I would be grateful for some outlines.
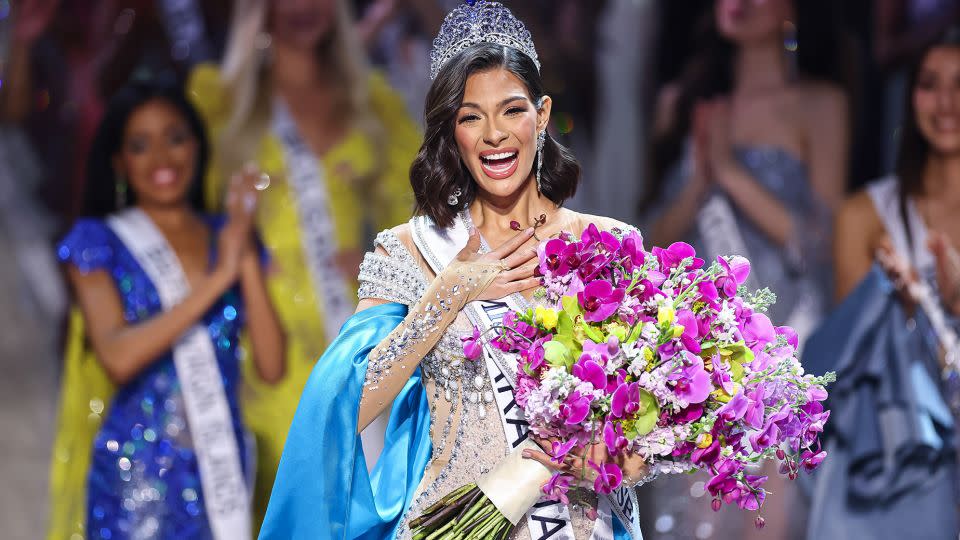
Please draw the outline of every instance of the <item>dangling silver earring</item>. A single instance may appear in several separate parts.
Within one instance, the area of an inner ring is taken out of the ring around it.
[[[459,198],[462,194],[461,188],[457,187],[448,197],[447,201],[448,205],[453,206],[457,206],[459,203]]]
[[[271,64],[273,60],[272,49],[272,36],[266,32],[262,32],[257,34],[254,40],[254,46],[261,58],[261,66],[267,66]]]
[[[128,185],[125,176],[121,173],[117,173],[115,180],[115,207],[118,211],[126,207],[127,203],[127,197]]]
[[[537,154],[536,177],[536,181],[538,192],[542,193],[541,173],[543,161],[543,152],[546,136],[546,131],[539,131],[537,143]]]
[[[783,40],[784,54],[786,55],[788,76],[791,80],[795,80],[798,76],[798,33],[796,25],[791,21],[787,20],[783,22]]]

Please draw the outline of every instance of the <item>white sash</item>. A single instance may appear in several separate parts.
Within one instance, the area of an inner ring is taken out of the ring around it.
[[[218,540],[248,539],[252,537],[250,503],[242,469],[230,411],[212,342],[204,324],[196,324],[185,332],[173,347],[173,357],[182,393],[188,423],[198,463],[206,511],[214,537]],[[189,295],[189,285],[178,259],[166,240],[147,215],[138,209],[130,209],[108,218],[108,223],[136,260],[156,288],[164,310],[169,310]]]
[[[514,398],[514,387],[516,383],[516,357],[485,344],[483,352],[503,430],[511,449],[515,448],[527,439],[529,426]],[[439,230],[426,216],[415,217],[410,222],[415,243],[435,273],[440,273],[466,244],[469,234],[469,214],[463,213],[453,227]],[[640,530],[636,494],[633,489],[623,486],[610,495],[600,495],[599,514],[590,540],[613,540],[611,509],[615,513],[634,540],[643,540]],[[541,499],[526,515],[528,527],[532,540],[575,540],[568,507],[560,502]],[[483,330],[500,324],[504,315],[509,311],[525,309],[527,302],[520,294],[514,294],[496,301],[473,301],[464,310],[471,322]]]
[[[713,194],[706,202],[697,215],[697,226],[708,255],[712,256],[723,255],[740,255],[750,260],[749,251],[741,233],[732,207],[727,198],[719,194]],[[820,305],[816,291],[802,291],[797,296],[796,301],[790,314],[784,324],[794,329],[800,337],[808,336],[815,328],[820,311]],[[755,272],[751,272],[745,284],[750,291],[759,289]],[[802,280],[797,286],[802,286]]]
[[[316,156],[310,150],[302,139],[286,105],[278,98],[274,103],[272,129],[283,146],[287,168],[287,180],[294,192],[299,216],[300,230],[306,263],[316,292],[319,296],[318,303],[324,307],[323,318],[326,337],[328,342],[338,335],[341,326],[355,312],[355,304],[349,283],[336,264],[338,249],[336,242],[336,231],[330,216],[330,205],[325,183],[324,169]]]

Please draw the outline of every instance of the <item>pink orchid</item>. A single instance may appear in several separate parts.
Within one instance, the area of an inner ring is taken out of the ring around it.
[[[598,464],[588,460],[589,466],[599,473],[594,483],[594,491],[600,494],[608,494],[613,492],[622,482],[622,471],[616,464],[610,463],[604,463]]]
[[[566,505],[570,504],[567,496],[573,477],[559,473],[554,473],[548,482],[543,486],[542,490],[545,495],[552,500],[561,502]]]
[[[782,336],[795,351],[799,346],[799,338],[797,332],[792,328],[788,326],[780,326],[775,329],[777,336]]]
[[[623,433],[623,429],[620,423],[616,423],[608,421],[604,426],[603,435],[604,441],[611,455],[616,455],[627,446],[628,442]]]
[[[688,403],[701,403],[708,398],[713,388],[710,378],[710,374],[704,369],[703,361],[698,357],[690,355],[687,357],[692,359],[689,364],[674,372],[667,378],[674,382],[674,391],[677,396]]]
[[[538,253],[539,263],[538,267],[542,275],[550,276],[563,275],[568,273],[570,269],[565,253],[568,246],[566,242],[558,238],[554,238],[538,245],[537,249]]]
[[[701,348],[698,339],[699,335],[699,325],[696,317],[694,313],[686,308],[677,312],[676,317],[676,322],[683,327],[683,332],[680,337],[681,342],[686,350],[694,354],[700,354]]]
[[[764,349],[769,344],[776,340],[776,332],[769,318],[765,315],[761,313],[753,313],[745,319],[744,323],[740,328],[745,342],[750,349],[755,351]]]
[[[638,383],[622,383],[614,392],[611,401],[611,406],[610,415],[614,418],[625,418],[635,413],[639,410],[640,390]]]
[[[675,242],[666,249],[655,247],[652,250],[652,254],[657,257],[660,262],[662,268],[672,270],[680,266],[681,262],[686,259],[691,259],[691,263],[687,268],[695,270],[701,268],[705,262],[702,259],[696,258],[696,253],[693,247],[686,243],[682,242]]]
[[[474,327],[472,335],[465,337],[460,337],[463,344],[463,352],[466,359],[473,361],[477,360],[482,354],[481,334],[479,328]]]
[[[571,439],[564,441],[553,441],[551,453],[552,453],[551,461],[559,464],[563,462],[569,452],[578,444],[576,439],[571,438]]]
[[[733,256],[728,260],[722,256],[718,256],[717,260],[724,272],[715,281],[717,288],[723,291],[727,297],[736,297],[738,287],[744,283],[748,277],[750,272],[750,263],[746,258],[739,256]]]
[[[743,392],[739,392],[717,410],[718,418],[725,422],[731,423],[740,420],[745,414],[750,402]]]
[[[589,322],[601,322],[615,313],[624,297],[624,289],[613,287],[608,281],[598,280],[587,284],[583,292],[578,294],[578,301],[585,311],[584,319]]]
[[[581,395],[578,391],[574,391],[569,395],[561,406],[560,411],[566,425],[574,425],[579,424],[585,420],[589,413],[591,400],[588,396]]]
[[[802,453],[800,464],[802,468],[808,472],[811,472],[816,469],[827,456],[827,452],[823,450],[815,453],[810,450],[806,450]]]
[[[601,365],[594,361],[590,355],[584,354],[580,359],[573,367],[572,374],[582,381],[592,384],[594,389],[602,390],[607,386],[607,377],[606,373]]]
[[[734,391],[733,383],[728,363],[718,354],[712,358],[713,371],[711,375],[711,380],[717,387],[722,389],[727,395],[733,395]]]

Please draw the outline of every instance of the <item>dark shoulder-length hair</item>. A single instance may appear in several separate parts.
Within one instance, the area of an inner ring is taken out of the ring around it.
[[[204,125],[197,111],[186,97],[181,87],[172,76],[136,77],[122,87],[109,101],[104,115],[97,129],[87,160],[82,215],[93,217],[102,217],[122,209],[117,206],[117,181],[113,159],[121,150],[127,123],[134,112],[146,103],[155,100],[161,100],[171,105],[183,116],[198,144],[197,161],[188,196],[191,207],[201,213],[204,208],[202,180],[208,163],[209,147]],[[137,203],[134,191],[127,189],[126,204],[131,205]]]
[[[439,227],[450,227],[459,211],[476,199],[477,187],[461,158],[454,135],[456,114],[461,105],[467,80],[472,74],[498,68],[506,69],[523,81],[531,99],[536,104],[545,94],[543,83],[535,65],[529,57],[513,48],[491,44],[478,44],[464,51],[444,65],[433,82],[426,97],[424,141],[411,167],[410,179],[416,202],[416,214],[429,216]],[[574,195],[579,182],[581,171],[580,166],[570,151],[556,141],[547,133],[544,148],[541,176],[542,195],[559,205]],[[448,200],[459,189],[458,205],[448,205]]]
[[[930,143],[923,135],[917,123],[913,96],[923,64],[927,56],[933,49],[943,47],[960,47],[960,26],[952,26],[945,31],[919,54],[911,65],[908,77],[908,83],[898,144],[897,155],[894,168],[898,183],[900,214],[904,224],[908,239],[912,242],[907,214],[907,202],[908,198],[923,195],[923,176],[930,152]]]
[[[698,102],[730,94],[735,84],[734,62],[737,50],[736,45],[720,34],[716,26],[715,11],[711,2],[697,25],[697,51],[685,65],[677,82],[678,93],[671,116],[672,122],[665,132],[653,138],[650,142],[646,189],[640,204],[641,211],[658,202],[669,171],[682,156],[686,139],[691,129],[693,111]],[[809,79],[834,82],[848,87],[846,57],[839,22],[839,3],[828,0],[793,0],[796,36],[795,51],[796,75]]]

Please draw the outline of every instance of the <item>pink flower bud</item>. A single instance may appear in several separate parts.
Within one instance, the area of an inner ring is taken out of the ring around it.
[[[755,524],[756,529],[762,529],[765,525],[765,521],[763,517],[759,516],[755,519],[754,525]]]
[[[722,503],[720,499],[716,498],[711,501],[711,507],[713,511],[717,512],[721,509]]]
[[[780,448],[778,448],[776,452],[776,457],[780,460],[784,460],[786,456],[785,452]]]

